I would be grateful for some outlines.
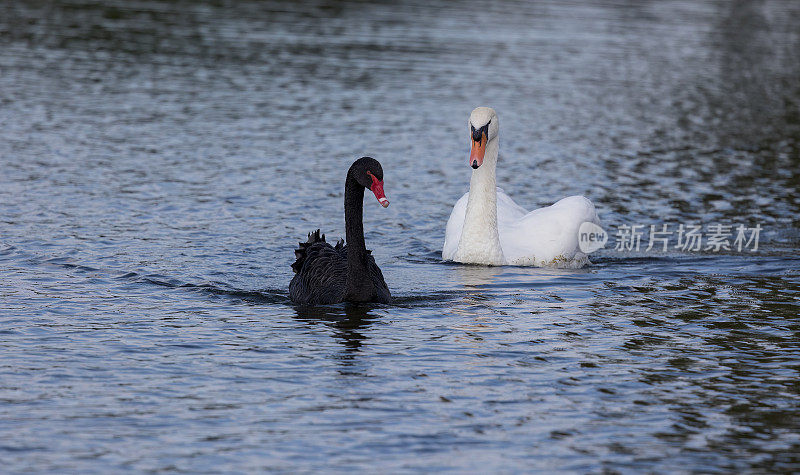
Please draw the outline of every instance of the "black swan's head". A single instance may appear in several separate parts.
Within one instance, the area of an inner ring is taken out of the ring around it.
[[[371,190],[375,195],[380,204],[384,207],[388,207],[389,202],[384,193],[383,186],[383,172],[381,164],[376,160],[370,157],[362,157],[354,162],[348,171],[348,175],[354,179],[362,186]]]

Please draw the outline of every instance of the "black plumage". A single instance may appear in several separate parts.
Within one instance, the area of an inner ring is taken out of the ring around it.
[[[309,234],[307,242],[299,243],[299,248],[295,250],[296,261],[291,265],[295,274],[289,285],[290,299],[296,303],[306,305],[332,304],[345,301],[358,302],[376,302],[387,303],[391,301],[391,294],[370,251],[365,248],[363,229],[363,197],[365,188],[370,188],[384,206],[389,205],[382,193],[383,170],[379,162],[369,157],[362,157],[349,168],[345,184],[345,218],[347,246],[341,240],[331,247],[319,230]]]

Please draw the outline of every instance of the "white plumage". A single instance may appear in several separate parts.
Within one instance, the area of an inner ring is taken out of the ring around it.
[[[516,203],[501,189],[497,187],[495,174],[498,151],[498,127],[496,113],[491,108],[481,107],[474,110],[470,117],[470,129],[476,131],[475,138],[484,126],[483,141],[473,141],[473,149],[470,161],[474,169],[470,183],[470,192],[465,194],[456,202],[447,224],[442,256],[444,260],[489,265],[550,266],[557,267],[581,267],[589,262],[587,256],[579,250],[578,241],[579,226],[585,222],[600,224],[593,202],[582,196],[571,196],[560,200],[553,205],[528,212]]]

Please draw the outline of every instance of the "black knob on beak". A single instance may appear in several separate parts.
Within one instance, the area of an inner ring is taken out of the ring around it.
[[[472,137],[473,141],[478,142],[482,141],[482,133],[483,129],[482,128],[477,130],[473,129],[472,133]]]

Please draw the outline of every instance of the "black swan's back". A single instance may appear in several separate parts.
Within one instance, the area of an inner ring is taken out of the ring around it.
[[[346,251],[342,241],[338,242],[335,247],[326,242],[324,235],[318,230],[308,235],[308,241],[304,243],[299,243],[299,248],[295,250],[296,260],[291,266],[295,274],[289,285],[289,294],[292,301],[299,304],[312,305],[329,304],[341,302],[345,299],[347,288],[347,266]]]
[[[367,272],[356,293],[348,296],[347,275],[347,247],[340,239],[334,247],[327,243],[324,235],[318,230],[308,235],[308,241],[299,243],[299,247],[295,250],[296,260],[291,266],[295,274],[289,285],[290,299],[296,303],[306,305],[320,305],[338,303],[346,300],[357,301],[387,303],[391,303],[391,294],[380,270],[369,250],[367,252]]]

